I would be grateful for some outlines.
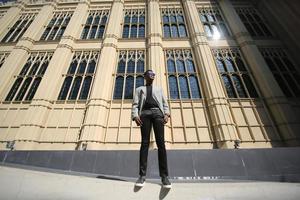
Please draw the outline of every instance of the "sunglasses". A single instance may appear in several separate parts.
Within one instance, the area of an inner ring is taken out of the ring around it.
[[[145,75],[150,76],[155,76],[155,73],[153,72],[149,72]]]

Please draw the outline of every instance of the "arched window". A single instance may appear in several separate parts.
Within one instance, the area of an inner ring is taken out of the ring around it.
[[[189,76],[189,80],[190,84],[192,97],[193,99],[197,99],[201,97],[200,92],[200,90],[197,78],[196,77],[192,75],[193,76]]]
[[[139,31],[138,36],[140,38],[144,38],[145,36],[145,26],[144,25],[140,25],[139,27]]]
[[[206,15],[202,14],[201,13],[200,18],[201,22],[208,22]]]
[[[179,31],[180,37],[186,37],[187,36],[186,32],[185,25],[181,24],[179,26]]]
[[[82,39],[87,39],[87,37],[89,30],[90,27],[89,26],[85,26],[82,33],[81,38]]]
[[[69,100],[76,100],[77,98],[81,83],[82,79],[82,78],[83,77],[79,76],[77,77],[76,77],[73,83],[69,97]]]
[[[58,97],[58,100],[65,100],[69,91],[70,85],[71,87],[72,77],[66,77],[65,79],[62,87]]]
[[[22,74],[22,76],[27,74],[28,71],[31,65],[31,64],[30,60],[28,63],[27,61],[20,73],[21,76]]]
[[[240,98],[246,98],[247,96],[243,85],[239,77],[240,76],[234,75],[232,75],[232,79],[234,83],[236,89]]]
[[[176,60],[177,70],[179,73],[184,73],[185,71],[184,62],[181,60]]]
[[[171,99],[179,99],[179,92],[178,87],[177,80],[175,76],[169,76],[169,85],[170,95]]]
[[[132,21],[130,22],[134,23],[138,23],[138,18],[135,14],[133,17],[132,15]]]
[[[5,100],[6,101],[12,101],[20,86],[23,80],[23,78],[18,78],[15,82],[8,94]]]
[[[38,75],[44,75],[46,71],[48,66],[48,62],[44,62],[41,66],[38,72]]]
[[[61,30],[60,28],[57,34],[56,39],[58,39],[58,40],[62,38],[60,37],[62,37],[65,30],[65,27],[61,27]]]
[[[178,37],[178,30],[176,25],[172,25],[171,28],[172,37]]]
[[[34,76],[36,73],[39,67],[40,63],[41,62],[35,62],[32,66],[30,71],[29,74],[30,75]]]
[[[131,76],[127,76],[126,80],[125,93],[124,92],[125,97],[123,98],[127,99],[131,99],[133,98],[133,94],[134,78]]]
[[[125,73],[125,65],[126,65],[124,60],[120,60],[118,65],[118,69],[117,72],[120,73]]]
[[[128,15],[126,15],[124,19],[125,24],[126,23],[130,23],[130,16]]]
[[[89,93],[92,80],[92,77],[90,76],[86,76],[83,82],[83,83],[80,95],[79,94],[79,99],[87,99]]]
[[[136,88],[137,88],[144,85],[144,78],[142,76],[138,76],[136,79]]]
[[[142,60],[138,60],[137,65],[137,67],[136,72],[139,73],[143,73],[144,71],[144,61]]]
[[[163,23],[169,23],[169,17],[166,15],[164,15],[163,18]]]
[[[163,26],[164,30],[164,37],[169,38],[167,37],[171,37],[171,34],[169,25],[165,25]]]
[[[128,38],[129,36],[129,26],[127,25],[125,25],[123,29],[123,36],[121,37],[125,38]]]
[[[219,59],[216,59],[218,70],[220,72],[226,72],[225,67],[223,60]]]
[[[29,87],[30,84],[32,80],[32,78],[30,77],[26,79],[23,83],[23,84],[20,89],[15,99],[17,101],[22,101],[23,98],[26,92]]]
[[[142,14],[140,17],[139,15],[139,23],[144,24],[145,22],[145,18]]]
[[[190,72],[195,72],[195,67],[193,61],[189,59],[186,60],[187,71]]]
[[[52,28],[46,28],[41,38],[41,40],[45,40],[47,37],[51,29]]]
[[[250,78],[247,74],[243,74],[242,77],[246,86],[247,89],[250,96],[250,97],[255,98],[259,97],[258,96],[258,95],[254,86]]]
[[[114,99],[122,99],[123,90],[123,86],[124,78],[121,76],[120,76],[116,78],[116,81],[114,91]]]
[[[268,66],[271,71],[276,71],[277,70],[276,67],[275,63],[269,58],[265,57],[265,60]]]
[[[284,72],[282,71],[287,71],[287,70],[282,62],[279,58],[275,57],[273,59],[277,66],[280,70],[280,71]]]
[[[180,92],[182,100],[183,99],[190,98],[189,90],[188,85],[187,78],[184,76],[179,76]]]
[[[225,24],[221,23],[219,25],[221,31],[220,31],[222,36],[229,36],[230,35],[228,30]]]
[[[106,24],[107,23],[107,19],[108,19],[106,15],[104,15],[101,20],[101,24]]]
[[[96,62],[93,60],[92,59],[89,63],[87,71],[87,73],[92,74],[96,71],[95,70]]]
[[[39,78],[35,78],[27,95],[25,99],[26,100],[32,100],[34,96],[41,81],[41,77],[37,77]]]
[[[94,39],[96,34],[97,28],[97,26],[92,26],[92,28],[90,32],[89,39]]]
[[[86,67],[87,63],[86,60],[82,60],[79,65],[79,70],[78,68],[77,74],[84,74],[85,72]]]
[[[98,14],[94,19],[93,24],[97,25],[98,23],[99,25],[100,20],[100,16]]]
[[[86,24],[91,24],[93,20],[93,16],[89,16],[87,19]]]
[[[177,15],[177,22],[180,23],[184,23],[184,19],[182,15]]]
[[[212,14],[208,14],[206,15],[207,17],[209,22],[215,22],[216,21],[214,16]]]
[[[70,74],[74,74],[77,68],[78,63],[77,62],[76,60],[72,62],[67,73]]]
[[[130,38],[136,38],[137,36],[137,26],[136,25],[132,25],[131,27],[131,31]]]
[[[234,65],[231,59],[230,58],[226,58],[225,61],[226,67],[228,72],[235,72],[236,70]]]
[[[213,35],[209,25],[208,24],[204,24],[204,29],[207,36],[208,37],[212,37]]]
[[[240,58],[236,58],[235,61],[240,71],[247,71],[243,62]]]
[[[175,65],[174,61],[172,59],[168,59],[167,64],[168,72],[170,73],[172,73],[176,72]]]
[[[170,15],[170,19],[171,23],[176,23],[176,16],[174,15]]]
[[[227,76],[229,75],[222,75],[222,77],[226,91],[227,91],[227,94],[229,98],[235,98],[237,97],[234,90],[232,83],[229,77]]]
[[[105,30],[105,26],[100,26],[98,30],[97,37],[98,38],[102,38]]]
[[[128,63],[127,68],[127,73],[134,73],[135,68],[135,64],[134,61],[130,60]]]

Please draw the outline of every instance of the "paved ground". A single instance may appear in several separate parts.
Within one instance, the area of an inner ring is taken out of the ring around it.
[[[0,200],[42,200],[46,199],[57,200],[108,200],[112,199],[123,200],[144,200],[151,199],[190,200],[248,200],[252,199],[265,200],[300,200],[300,183],[259,182],[210,182],[206,181],[188,182],[173,181],[173,186],[171,190],[166,189],[162,189],[158,180],[149,180],[143,188],[139,190],[134,187],[134,181],[109,180],[107,179],[73,175],[69,175],[31,170],[4,166],[0,166]]]

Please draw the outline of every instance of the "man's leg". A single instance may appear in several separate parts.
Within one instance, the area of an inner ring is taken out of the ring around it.
[[[147,166],[148,151],[149,147],[150,139],[150,135],[152,124],[151,119],[149,115],[142,115],[141,118],[143,125],[142,123],[141,130],[141,143],[140,150],[139,175],[142,176],[146,176]]]
[[[167,177],[168,175],[167,157],[165,145],[164,132],[164,121],[161,113],[158,114],[156,113],[153,117],[153,125],[155,136],[156,142],[158,149],[159,166],[160,174],[161,177]],[[160,111],[154,111],[157,112],[162,112]]]

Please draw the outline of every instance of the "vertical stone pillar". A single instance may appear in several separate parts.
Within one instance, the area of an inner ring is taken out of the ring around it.
[[[235,10],[233,6],[229,0],[220,0],[219,3],[222,10],[227,20],[235,38],[240,47],[245,58],[250,67],[255,79],[259,86],[261,92],[272,114],[274,119],[283,139],[286,143],[290,145],[294,145],[298,144],[296,133],[298,131],[295,122],[295,115],[287,99],[281,90],[279,86],[274,78],[258,48],[246,29]]]
[[[166,69],[165,65],[163,48],[162,37],[161,14],[160,16],[159,0],[148,0],[148,28],[147,43],[147,47],[149,63],[148,69],[152,69],[157,75],[155,79],[154,84],[162,88],[165,96],[167,97],[167,91]],[[171,141],[171,134],[168,128],[169,122],[165,128],[165,136],[166,146],[168,147]],[[151,135],[151,140],[150,147],[155,149],[155,139],[153,133]],[[171,116],[174,117],[176,116]]]
[[[16,137],[16,149],[35,149],[34,146],[39,140],[40,135],[43,127],[47,119],[48,114],[51,109],[53,103],[51,103],[57,99],[57,92],[61,86],[61,75],[67,68],[71,58],[74,44],[74,40],[75,40],[81,28],[80,24],[84,23],[86,13],[87,13],[89,5],[88,1],[82,0],[78,4],[60,42],[59,43],[47,68],[47,72],[44,76],[40,85],[35,95],[27,112],[24,123],[21,126]],[[44,23],[39,20],[41,24],[46,24],[49,20],[49,15],[51,16],[53,11],[53,7],[52,10],[47,9],[48,17],[45,16]],[[39,15],[44,16],[43,9]]]
[[[219,148],[234,148],[233,142],[237,137],[237,132],[224,90],[221,82],[211,50],[206,39],[203,26],[200,21],[199,16],[194,0],[183,0],[183,5],[185,10],[185,14],[193,47],[196,59],[197,57],[198,68],[201,74],[202,82],[202,87],[204,90],[204,95],[206,98],[208,105],[209,112],[212,120],[212,125],[216,136],[217,144]]]
[[[9,25],[13,26],[13,24],[12,24],[19,16],[19,15],[24,8],[25,7],[25,3],[23,2],[17,2],[19,3],[15,3],[12,7],[9,8],[5,14],[0,20],[0,25],[1,23],[0,30],[0,40],[4,37],[7,32],[6,30],[11,26]]]
[[[100,58],[97,64],[97,70],[94,81],[92,90],[90,96],[90,101],[89,101],[83,126],[80,139],[78,143],[79,148],[82,142],[87,142],[87,149],[99,149],[99,141],[100,143],[104,142],[105,138],[106,117],[108,108],[108,100],[111,99],[111,87],[107,87],[107,85],[112,85],[114,80],[113,74],[116,65],[117,51],[118,38],[120,37],[120,26],[123,16],[124,0],[114,0],[112,6],[105,36],[103,41]]]

